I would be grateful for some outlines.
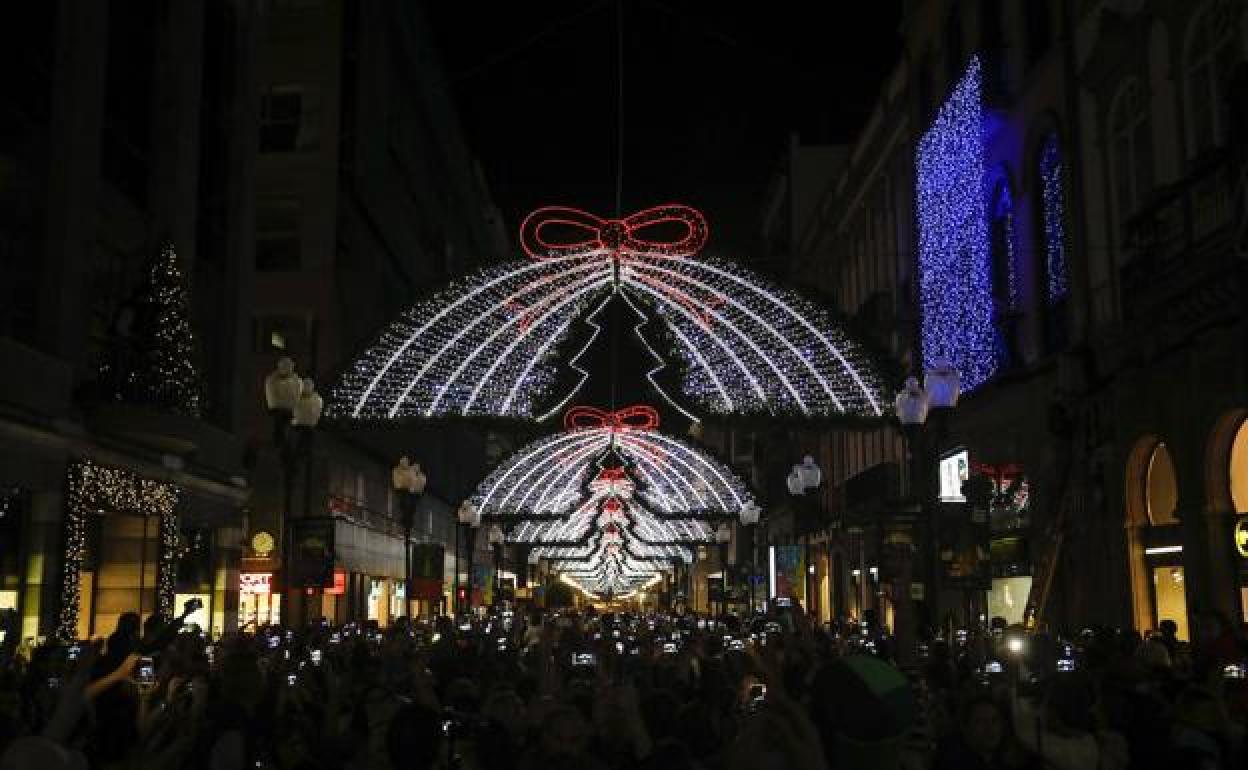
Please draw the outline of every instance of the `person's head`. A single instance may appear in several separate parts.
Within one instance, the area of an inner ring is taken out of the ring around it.
[[[443,748],[442,715],[425,706],[412,703],[402,706],[395,714],[386,733],[386,747],[391,767],[397,770],[427,770],[435,765]]]
[[[1159,630],[1163,637],[1172,639],[1176,637],[1178,628],[1177,623],[1171,619],[1163,619],[1159,625]]]
[[[137,638],[140,628],[140,616],[134,612],[126,612],[119,616],[114,633],[115,636],[130,638]]]
[[[966,744],[979,756],[989,756],[998,750],[1007,734],[1005,716],[995,702],[986,695],[980,695],[971,699],[964,706],[959,719],[961,733]]]
[[[1047,713],[1051,723],[1061,725],[1070,730],[1079,731],[1090,731],[1094,728],[1093,707],[1095,703],[1095,694],[1090,682],[1083,676],[1076,673],[1070,673],[1057,678],[1052,683],[1045,700]]]
[[[560,706],[547,715],[541,739],[543,748],[548,755],[579,755],[584,753],[590,740],[590,730],[589,725],[580,711],[569,706]]]

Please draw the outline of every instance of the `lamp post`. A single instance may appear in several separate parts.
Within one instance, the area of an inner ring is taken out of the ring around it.
[[[402,456],[392,471],[392,487],[399,499],[402,522],[404,530],[404,617],[410,617],[411,587],[410,549],[411,532],[415,513],[416,501],[423,493],[427,483],[427,477],[419,463],[412,464],[407,456]]]
[[[804,497],[807,491],[817,490],[822,481],[822,470],[815,462],[812,456],[806,455],[801,463],[793,465],[786,479],[787,489],[793,497]],[[805,536],[804,560],[807,566],[803,577],[807,602],[806,610],[809,614],[816,605],[811,577],[813,564],[810,559],[810,544],[813,522],[804,520],[802,528]],[[814,505],[817,510],[817,501]]]
[[[719,611],[721,617],[726,615],[727,593],[728,552],[732,537],[732,529],[730,523],[722,522],[715,531],[715,540],[719,547],[719,558],[721,570],[721,597]]]
[[[906,379],[904,388],[896,395],[895,408],[910,458],[909,497],[914,501],[927,535],[927,582],[925,598],[933,621],[938,623],[940,590],[939,517],[931,482],[936,472],[935,455],[946,433],[948,420],[960,394],[960,375],[947,360],[938,359],[925,371],[922,387],[914,376]],[[907,552],[899,556],[907,568],[912,557],[913,543],[908,533],[896,532],[891,534],[889,540]],[[900,602],[900,608],[910,610],[910,586],[894,586],[894,598]],[[910,634],[909,618],[907,613],[905,628],[899,621],[898,652],[909,656],[910,650],[900,631]]]
[[[501,595],[501,581],[502,561],[505,535],[499,524],[493,523],[487,531],[487,542],[493,550],[494,564],[493,604],[497,607],[500,603]]]
[[[749,600],[749,616],[753,614],[755,607],[755,583],[757,575],[757,545],[756,541],[757,530],[753,530],[751,534],[750,551]],[[747,527],[752,527],[758,523],[761,515],[761,509],[752,502],[747,502],[739,511],[740,525]]]
[[[459,591],[460,559],[461,551],[460,534],[461,528],[467,528],[471,534],[475,535],[475,529],[480,525],[480,512],[466,499],[457,510],[457,518],[455,548],[454,605],[453,610],[456,615],[463,609],[460,605],[459,598]],[[469,571],[467,585],[467,604],[471,607],[471,547],[475,537],[470,537]]]

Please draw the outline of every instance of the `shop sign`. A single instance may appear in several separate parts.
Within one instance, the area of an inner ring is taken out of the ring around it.
[[[272,577],[272,573],[266,572],[241,572],[239,578],[240,594],[249,595],[267,595],[271,593]]]
[[[1233,536],[1235,547],[1237,552],[1241,558],[1248,559],[1248,516],[1241,516],[1236,519]]]
[[[333,570],[332,580],[333,581],[323,586],[323,593],[326,595],[341,595],[345,594],[346,586],[346,570],[341,568],[337,568]]]
[[[940,499],[945,502],[965,502],[965,498],[962,492],[962,485],[969,479],[970,467],[968,450],[962,449],[939,460]]]

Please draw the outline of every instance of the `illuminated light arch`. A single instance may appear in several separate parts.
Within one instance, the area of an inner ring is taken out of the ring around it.
[[[589,375],[577,362],[602,329],[595,317],[612,296],[619,295],[642,319],[633,330],[658,363],[645,377],[666,402],[694,420],[698,419],[662,390],[654,375],[669,364],[640,329],[656,317],[676,341],[673,350],[682,367],[681,392],[693,405],[714,413],[822,417],[883,417],[888,406],[881,377],[864,349],[823,309],[739,266],[695,256],[708,237],[703,215],[690,208],[671,203],[610,221],[574,209],[551,207],[534,211],[521,226],[521,244],[531,260],[482,270],[402,315],[349,369],[332,391],[328,415],[365,419],[479,416],[545,420],[571,400]],[[553,352],[568,339],[578,318],[592,331],[588,341],[567,365],[582,376],[565,394],[552,392],[562,379]],[[658,225],[681,226],[682,234],[670,239],[645,238],[646,229]],[[554,226],[575,233],[567,242],[548,237]]]
[[[683,441],[652,430],[611,424],[600,427],[583,427],[542,438],[516,451],[479,484],[469,503],[486,516],[568,516],[590,496],[586,485],[599,469],[596,462],[610,452],[638,473],[645,483],[635,492],[648,508],[678,516],[682,514],[736,516],[754,500],[750,493],[734,472],[702,450]],[[697,508],[690,505],[693,500],[702,504]]]

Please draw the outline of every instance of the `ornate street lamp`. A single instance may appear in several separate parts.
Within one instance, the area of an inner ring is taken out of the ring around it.
[[[465,500],[458,509],[457,516],[455,547],[454,601],[456,614],[460,610],[459,603],[459,584],[461,548],[460,541],[460,528],[467,528],[469,533],[468,544],[469,548],[467,594],[467,602],[471,607],[472,574],[472,551],[476,530],[480,526],[481,514],[469,501]]]
[[[732,527],[726,522],[722,522],[715,531],[715,541],[719,547],[721,574],[721,591],[720,616],[726,615],[727,593],[728,552],[732,537]]]
[[[501,580],[502,560],[505,538],[505,534],[499,524],[493,523],[487,531],[487,542],[493,551],[494,561],[494,573],[493,600],[495,606],[499,606],[501,602]]]
[[[427,482],[427,477],[419,463],[412,464],[407,456],[403,456],[392,470],[392,487],[400,502],[400,509],[404,531],[404,601],[405,607],[404,616],[410,616],[411,588],[410,562],[411,532],[415,513],[416,501],[424,492]]]

